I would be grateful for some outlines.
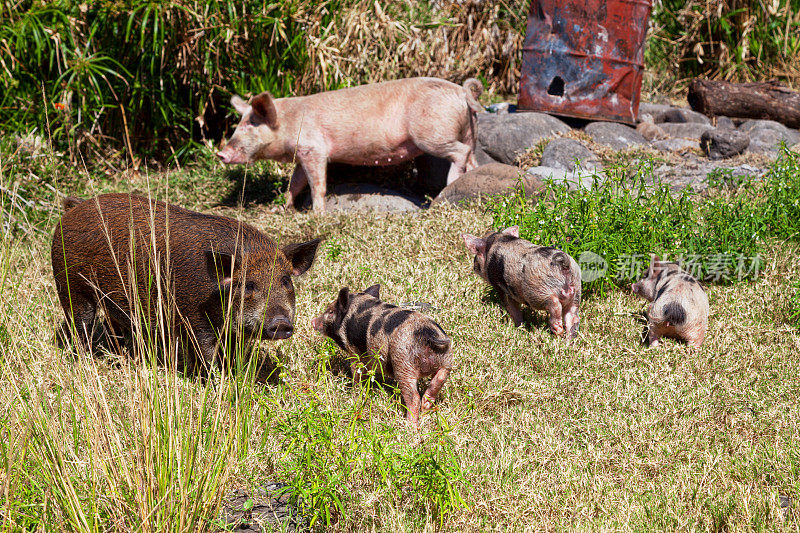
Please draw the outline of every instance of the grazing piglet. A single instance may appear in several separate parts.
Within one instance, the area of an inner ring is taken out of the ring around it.
[[[547,311],[549,318],[548,322],[552,332],[557,335],[565,334],[568,340],[575,339],[579,329],[579,309],[581,297],[581,271],[575,260],[567,254],[555,248],[538,246],[519,238],[519,227],[513,226],[499,232],[488,233],[483,239],[465,233],[463,237],[468,250],[475,255],[473,265],[474,272],[501,293],[506,308],[517,327],[522,324],[523,316],[520,305],[527,304],[530,308]]]
[[[707,328],[709,309],[708,298],[700,283],[693,277],[681,269],[677,263],[673,262],[660,261],[658,257],[654,256],[644,278],[632,286],[632,292],[651,302],[648,311],[648,341],[651,346],[657,346],[661,337],[680,339],[695,347],[702,345]]]
[[[139,196],[124,194],[105,194],[89,200],[68,198],[63,202],[65,211],[54,233],[51,255],[58,295],[68,322],[78,334],[77,343],[90,349],[91,330],[99,307],[104,308],[109,326],[115,334],[158,330],[155,321],[158,317],[170,333],[191,340],[185,350],[199,349],[200,363],[211,364],[217,352],[224,324],[232,323],[232,327],[243,332],[244,343],[259,339],[285,339],[292,335],[295,309],[295,293],[291,277],[304,273],[312,265],[319,240],[279,247],[275,242],[252,226],[227,217],[207,215]],[[142,317],[142,324],[134,324],[135,316]]]
[[[420,407],[427,410],[434,404],[437,395],[450,373],[452,366],[451,341],[437,323],[421,313],[382,302],[379,298],[379,285],[373,285],[361,293],[351,293],[347,287],[341,289],[336,300],[327,307],[323,314],[311,320],[315,330],[333,339],[339,347],[351,354],[351,367],[354,380],[359,381],[368,372],[372,370],[397,382],[407,409],[407,420],[418,428]],[[433,376],[421,400],[417,390],[418,378]]]
[[[452,161],[447,180],[449,184],[468,170],[477,166],[473,153],[476,139],[476,113],[483,110],[475,98],[484,90],[479,80],[469,79],[462,86],[437,78],[410,78],[324,92],[307,96],[275,99],[267,92],[255,96],[248,103],[236,95],[230,101],[242,118],[229,142],[217,155],[225,164],[249,163],[262,159],[297,163],[287,192],[287,206],[291,208],[298,194],[310,183],[314,211],[324,211],[327,164],[333,162],[371,166],[396,165],[426,153]]]

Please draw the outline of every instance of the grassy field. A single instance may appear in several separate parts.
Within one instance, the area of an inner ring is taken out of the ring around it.
[[[799,531],[800,525],[800,332],[789,323],[799,266],[797,244],[769,241],[760,278],[750,282],[708,288],[711,314],[706,344],[697,352],[672,342],[650,350],[641,343],[643,302],[621,288],[589,296],[583,304],[581,336],[571,347],[546,332],[544,315],[533,313],[523,328],[515,328],[496,297],[473,273],[461,233],[482,234],[493,224],[484,204],[465,208],[437,207],[412,216],[284,214],[250,196],[247,209],[236,206],[237,184],[227,181],[220,169],[94,178],[32,179],[5,169],[0,175],[4,190],[3,232],[0,257],[0,526],[4,530],[156,531],[215,530],[222,500],[234,489],[252,490],[273,479],[286,482],[309,520],[332,531],[474,531],[603,530]],[[60,214],[54,195],[42,182],[69,194],[140,190],[191,208],[246,220],[284,243],[319,236],[325,239],[313,268],[298,281],[296,333],[290,340],[262,344],[261,356],[280,358],[272,383],[254,383],[252,372],[222,373],[207,381],[184,377],[169,366],[150,364],[128,354],[75,355],[56,346],[53,333],[63,317],[54,288],[49,256],[50,234]],[[421,438],[405,424],[399,394],[390,387],[355,387],[341,371],[336,347],[312,331],[310,322],[344,285],[360,290],[379,282],[383,299],[392,303],[422,301],[434,306],[429,313],[454,340],[455,367],[435,410],[423,417]],[[44,191],[34,209],[21,203],[34,190]],[[28,185],[27,194],[14,196],[14,182]]]

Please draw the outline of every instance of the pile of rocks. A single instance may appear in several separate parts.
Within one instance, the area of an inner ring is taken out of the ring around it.
[[[527,191],[533,193],[541,189],[545,179],[568,183],[572,187],[589,187],[594,180],[605,178],[603,159],[620,152],[630,154],[630,163],[649,155],[661,164],[653,169],[654,177],[676,189],[691,186],[698,190],[705,189],[707,175],[721,169],[733,176],[758,176],[768,168],[770,161],[778,156],[781,143],[800,151],[800,132],[770,120],[741,120],[719,117],[712,122],[709,118],[690,109],[658,104],[641,103],[637,128],[611,122],[578,123],[535,112],[515,112],[513,105],[493,106],[499,112],[479,114],[476,158],[480,166],[445,188],[448,162],[424,156],[408,167],[397,167],[402,176],[382,171],[381,188],[360,186],[334,190],[328,199],[329,210],[355,210],[364,208],[392,212],[407,212],[422,208],[426,195],[434,198],[433,203],[450,202],[507,192],[516,185],[520,176]],[[344,174],[338,181],[375,181],[369,177],[374,173],[365,167]],[[526,166],[524,159],[532,148],[542,149],[541,158],[535,166]],[[406,194],[396,192],[399,185]]]

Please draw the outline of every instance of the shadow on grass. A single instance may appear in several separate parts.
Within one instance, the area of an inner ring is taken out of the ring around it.
[[[547,312],[534,310],[525,305],[521,306],[523,314],[523,320],[522,327],[529,332],[541,329],[548,330],[547,316]],[[481,302],[486,305],[497,306],[504,310],[505,320],[513,324],[511,317],[508,313],[499,292],[492,287],[487,286],[483,296],[481,298]]]
[[[272,204],[283,205],[285,198],[284,194],[288,186],[288,179],[271,169],[258,165],[240,165],[225,170],[224,177],[235,184],[221,200],[218,205],[230,207],[248,207],[254,205],[268,205]]]

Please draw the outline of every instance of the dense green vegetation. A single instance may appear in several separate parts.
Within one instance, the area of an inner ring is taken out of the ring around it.
[[[202,141],[217,142],[228,132],[233,120],[228,102],[231,94],[253,94],[267,89],[278,96],[300,94],[404,76],[435,75],[458,81],[474,75],[485,81],[490,94],[514,95],[518,88],[518,70],[529,2],[372,2],[365,0],[202,1],[172,0],[166,3],[140,0],[72,2],[67,0],[2,2],[0,12],[0,132],[19,134],[35,131],[79,164],[103,162],[118,167],[139,166],[145,161],[187,161]],[[646,58],[648,87],[673,92],[676,79],[700,74],[732,79],[749,79],[766,76],[797,80],[800,52],[800,0],[777,0],[766,7],[752,0],[673,0],[655,3]]]
[[[500,198],[489,207],[496,228],[519,224],[521,236],[536,243],[561,247],[577,259],[586,251],[604,258],[608,268],[601,277],[589,283],[587,289],[603,291],[612,285],[629,283],[644,271],[653,253],[681,262],[699,279],[721,283],[752,279],[758,277],[766,240],[773,238],[797,240],[800,232],[800,155],[785,148],[762,180],[736,179],[722,171],[710,176],[711,192],[701,195],[689,188],[676,193],[666,185],[653,182],[652,165],[646,161],[635,168],[632,178],[628,176],[630,168],[626,166],[611,170],[609,180],[593,182],[592,187],[573,191],[565,184],[549,183],[537,202],[531,204],[521,187],[514,196]]]

